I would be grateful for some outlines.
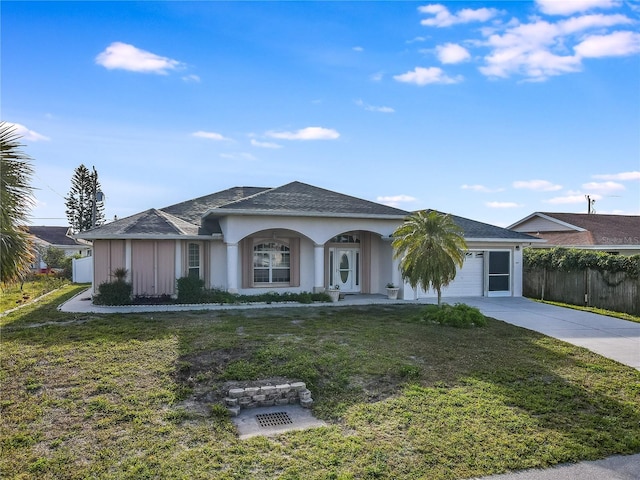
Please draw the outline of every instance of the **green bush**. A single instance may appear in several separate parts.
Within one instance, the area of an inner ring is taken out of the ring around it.
[[[299,293],[285,292],[281,293],[272,291],[259,294],[242,295],[230,293],[222,289],[204,289],[204,281],[196,278],[187,277],[183,277],[177,280],[178,292],[177,303],[186,304],[200,304],[204,303],[219,304],[230,304],[263,302],[269,304],[287,302],[296,302],[305,304],[309,304],[315,302],[330,302],[330,297],[325,293],[317,293],[303,292]]]
[[[98,290],[98,294],[94,296],[93,303],[99,305],[126,305],[131,303],[132,289],[132,285],[122,280],[118,280],[113,282],[105,282],[99,285]]]
[[[425,319],[431,321],[444,325],[452,326],[458,328],[462,328],[483,327],[487,325],[486,317],[477,308],[464,304],[458,303],[453,306],[445,303],[439,307],[436,305],[429,305],[424,311],[424,315]]]
[[[177,280],[177,288],[178,290],[177,303],[183,304],[204,303],[204,281],[198,278],[186,276],[188,277],[182,277]]]
[[[640,255],[627,256],[610,254],[605,252],[589,250],[584,250],[560,247],[548,249],[526,248],[523,252],[523,264],[525,269],[542,269],[566,271],[579,271],[590,269],[611,273],[624,272],[632,278],[640,277]]]

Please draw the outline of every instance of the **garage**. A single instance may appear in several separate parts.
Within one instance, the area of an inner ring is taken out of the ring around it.
[[[465,260],[462,267],[458,272],[454,280],[446,287],[441,290],[444,297],[483,296],[484,262],[484,257],[485,253],[482,251],[470,251],[465,254]],[[437,297],[437,292],[431,288],[429,291],[420,291],[418,295],[421,298],[433,298]]]

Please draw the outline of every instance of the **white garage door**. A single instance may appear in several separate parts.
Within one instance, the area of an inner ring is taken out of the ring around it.
[[[456,275],[455,279],[446,287],[442,288],[442,294],[443,298],[461,296],[483,296],[483,284],[484,252],[467,252],[465,256],[465,260],[463,265]],[[426,298],[437,297],[437,292],[432,289],[428,291],[420,291],[418,294],[419,298]]]

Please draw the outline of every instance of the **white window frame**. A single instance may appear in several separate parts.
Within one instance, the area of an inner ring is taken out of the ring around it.
[[[290,286],[292,275],[292,255],[290,242],[279,239],[254,239],[252,249],[251,267],[252,285],[256,287],[277,286]],[[276,254],[284,252],[276,249],[268,250],[255,250],[262,245],[276,245],[280,247],[285,247],[288,258],[287,265],[284,267],[274,262]],[[288,270],[288,280],[284,281],[274,281],[274,271],[279,270]],[[268,255],[268,265],[261,267],[256,267],[256,254]],[[256,281],[256,270],[267,271],[268,281]]]
[[[202,270],[202,244],[199,242],[188,242],[186,251],[187,263],[187,276],[190,277],[192,276],[192,271],[197,270],[197,278],[202,278],[203,273]],[[193,263],[192,265],[192,247],[197,247],[197,264]]]

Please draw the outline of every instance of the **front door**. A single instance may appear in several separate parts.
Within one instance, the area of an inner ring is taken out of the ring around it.
[[[330,252],[331,268],[332,278],[330,283],[339,287],[341,291],[351,293],[360,291],[360,274],[359,270],[360,266],[360,253],[359,248],[333,248]]]

